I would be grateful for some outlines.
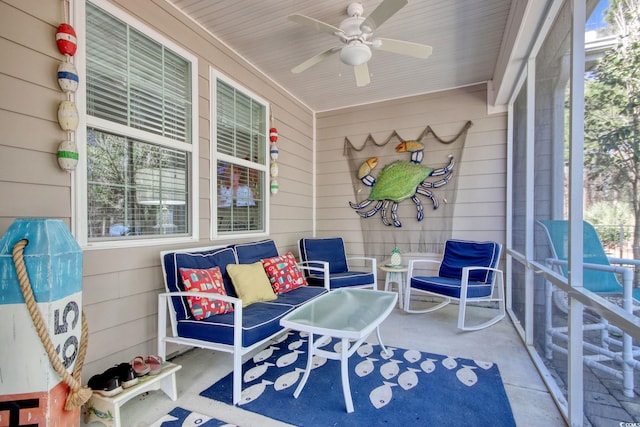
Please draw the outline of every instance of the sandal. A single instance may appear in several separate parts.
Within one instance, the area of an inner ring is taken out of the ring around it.
[[[162,369],[162,364],[163,362],[161,357],[153,355],[148,355],[144,360],[144,361],[149,368],[149,375],[155,375],[160,373]]]
[[[134,371],[136,376],[141,377],[147,374],[151,371],[151,369],[147,364],[142,356],[136,356],[130,363]]]

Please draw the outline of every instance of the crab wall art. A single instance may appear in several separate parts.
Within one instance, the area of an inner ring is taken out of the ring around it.
[[[421,222],[424,218],[423,205],[418,195],[426,196],[431,200],[434,210],[438,208],[440,202],[430,189],[442,187],[447,184],[451,178],[455,162],[453,156],[449,154],[449,164],[442,168],[434,169],[422,164],[424,152],[424,145],[416,141],[405,141],[394,147],[397,153],[411,152],[410,161],[398,160],[387,165],[379,172],[377,179],[370,174],[378,163],[377,157],[372,157],[366,160],[358,169],[357,176],[363,183],[371,188],[368,198],[359,203],[348,203],[362,218],[370,218],[380,211],[383,224],[390,226],[401,227],[402,225],[398,218],[397,211],[399,203],[411,198],[417,209],[417,220]],[[425,182],[426,178],[442,176],[443,178],[434,182]],[[363,210],[374,202],[377,202],[371,210]],[[387,216],[391,204],[391,222]]]

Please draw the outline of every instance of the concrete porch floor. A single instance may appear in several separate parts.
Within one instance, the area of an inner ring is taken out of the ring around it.
[[[497,364],[518,426],[539,427],[566,426],[565,422],[533,364],[514,327],[508,317],[486,329],[473,332],[460,332],[455,326],[458,306],[450,306],[435,312],[424,314],[407,314],[397,308],[381,326],[381,335],[385,345],[465,358],[489,361]],[[284,426],[288,425],[244,410],[199,396],[200,392],[231,371],[232,359],[229,354],[198,349],[176,356],[172,361],[183,366],[177,374],[178,401],[172,401],[161,391],[154,391],[131,400],[120,410],[125,427],[148,426],[177,406],[244,427]],[[485,309],[472,308],[467,311],[472,322],[474,314],[480,316]],[[377,342],[375,333],[368,339],[372,342]],[[100,426],[98,422],[90,426]]]

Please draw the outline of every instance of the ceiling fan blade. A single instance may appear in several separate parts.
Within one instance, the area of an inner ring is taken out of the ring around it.
[[[374,46],[379,50],[425,59],[429,57],[432,53],[432,46],[399,40],[381,38],[377,38],[376,41],[382,42],[379,46],[374,42]]]
[[[408,0],[383,0],[383,2],[364,20],[360,26],[361,30],[365,32],[371,32],[380,26],[403,7],[408,4]]]
[[[291,69],[291,72],[296,74],[306,70],[307,69],[320,62],[324,59],[330,56],[341,49],[340,47],[334,47],[320,53],[308,59],[295,67]]]
[[[354,67],[354,73],[356,81],[356,85],[359,87],[367,86],[370,82],[370,79],[368,67],[366,62]]]
[[[342,33],[342,30],[329,24],[323,22],[310,17],[305,16],[300,14],[295,14],[288,16],[288,19],[299,24],[316,29],[317,31],[326,32],[332,34],[338,33]]]

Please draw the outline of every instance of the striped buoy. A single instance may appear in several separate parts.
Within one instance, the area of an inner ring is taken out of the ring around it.
[[[76,34],[74,28],[70,25],[65,23],[61,23],[57,29],[56,36],[56,43],[60,53],[67,55],[72,56],[76,53],[77,47],[77,41]]]
[[[276,128],[275,127],[271,127],[273,128],[270,128],[270,134],[269,132],[270,141],[273,143],[277,142],[278,138],[278,132]]]
[[[66,140],[61,142],[58,148],[57,154],[57,158],[59,166],[64,170],[68,172],[74,171],[78,162],[79,156],[76,144],[70,140]]]
[[[278,158],[279,154],[279,150],[275,143],[272,143],[270,146],[270,156],[273,161],[276,161]]]
[[[75,67],[71,62],[63,61],[58,68],[57,75],[57,79],[60,87],[63,92],[67,93],[76,91],[78,87],[79,79],[78,73]]]
[[[270,190],[272,194],[277,194],[279,190],[279,185],[276,179],[272,179],[271,182],[270,186]]]

